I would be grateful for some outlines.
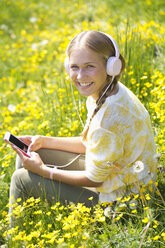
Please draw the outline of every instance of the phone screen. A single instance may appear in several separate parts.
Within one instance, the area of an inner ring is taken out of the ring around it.
[[[11,133],[9,140],[9,141],[18,147],[22,150],[26,152],[27,152],[28,148],[28,146],[22,142],[22,141],[18,139],[13,135]]]

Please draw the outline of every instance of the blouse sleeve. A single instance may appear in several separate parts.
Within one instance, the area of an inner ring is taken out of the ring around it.
[[[92,132],[88,140],[86,155],[86,176],[91,180],[95,182],[103,182],[107,177],[113,170],[115,161],[123,155],[123,146],[121,141],[119,137],[114,133],[110,131],[103,128],[99,127]]]

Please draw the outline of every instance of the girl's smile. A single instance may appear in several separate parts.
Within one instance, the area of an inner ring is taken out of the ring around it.
[[[96,101],[99,97],[100,93],[103,88],[107,83],[107,75],[106,70],[105,63],[103,59],[100,55],[93,51],[89,49],[83,48],[76,48],[71,54],[69,59],[70,61],[70,68],[69,72],[70,76],[71,79],[79,91],[83,96],[92,96]]]
[[[93,83],[94,82],[90,83],[84,83],[78,82],[78,83],[80,86],[81,87],[85,89],[88,89]]]

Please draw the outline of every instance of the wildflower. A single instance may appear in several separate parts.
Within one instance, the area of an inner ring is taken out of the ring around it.
[[[131,210],[135,209],[138,203],[137,200],[133,199],[129,202],[129,205],[130,209],[133,209]]]
[[[137,204],[134,203],[131,203],[130,206],[133,207]]]
[[[48,228],[51,228],[52,226],[52,224],[48,224]]]
[[[34,214],[37,215],[38,214],[42,214],[42,210],[37,210],[39,211],[34,211],[33,215]]]
[[[63,243],[64,242],[64,238],[59,238],[56,242],[59,244]]]
[[[72,233],[66,233],[65,232],[64,237],[70,239],[72,235],[70,234]]]
[[[165,239],[165,233],[164,231],[161,235],[163,238],[164,241]]]
[[[33,50],[37,50],[38,47],[36,43],[33,43],[31,46],[32,51]]]
[[[120,202],[122,198],[120,197],[116,199],[119,203]]]
[[[155,182],[155,186],[157,187],[158,186],[158,182]]]
[[[159,224],[157,220],[154,220],[153,223],[154,223],[153,228],[157,228],[157,227]]]
[[[103,215],[101,218],[101,216],[96,220],[99,222],[104,222],[105,221],[105,217]]]
[[[58,207],[55,205],[50,207],[52,208],[50,209],[54,210]]]
[[[150,194],[146,194],[145,196],[146,200],[150,200],[151,199],[149,195]]]
[[[142,161],[137,161],[133,163],[133,170],[135,173],[139,173],[144,170],[144,165]]]
[[[51,212],[50,211],[46,213],[49,217],[51,214]]]
[[[42,222],[40,220],[35,226],[35,227],[43,225],[42,224]],[[49,225],[48,224],[48,226],[49,226]]]
[[[0,27],[2,30],[8,30],[8,26],[6,24],[2,24]]]
[[[124,198],[122,201],[123,202],[127,202],[132,198],[129,196],[125,197]]]
[[[6,211],[2,211],[2,213],[1,213],[4,218],[7,214],[7,212]]]
[[[39,43],[43,46],[47,44],[48,42],[48,40],[44,40]]]
[[[32,23],[34,23],[38,20],[37,19],[36,17],[32,17],[28,20]]]
[[[104,210],[104,214],[106,217],[110,217],[111,213],[111,207],[106,207]]]
[[[116,218],[116,220],[120,220],[120,219],[123,215],[123,213],[119,214]]]
[[[40,197],[36,199],[35,198],[35,203],[41,202],[40,201]]]
[[[148,218],[146,217],[143,219],[142,220],[143,223],[147,223],[148,222]]]
[[[115,210],[116,208],[116,211],[121,211],[127,208],[127,206],[125,202],[125,201],[121,203],[117,206],[116,206]]]
[[[144,210],[148,210],[150,208],[148,207],[144,207]]]
[[[10,104],[9,103],[8,108],[9,111],[14,113],[16,108],[16,106],[12,104]]]
[[[157,240],[161,237],[158,235],[157,235],[153,238],[153,240]]]
[[[26,200],[28,201],[26,202],[31,203],[29,202],[34,202],[35,198],[34,200],[34,197],[32,197]]]

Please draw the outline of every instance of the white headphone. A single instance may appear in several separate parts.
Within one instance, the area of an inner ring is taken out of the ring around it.
[[[122,67],[122,63],[120,59],[119,58],[120,54],[118,46],[115,40],[109,35],[105,33],[101,32],[99,32],[105,35],[110,39],[114,46],[115,50],[115,56],[112,56],[108,58],[106,66],[106,71],[108,75],[113,76],[117,76],[120,72]],[[69,75],[69,59],[67,51],[66,50],[67,57],[65,59],[64,65],[67,72]],[[72,41],[72,39],[68,46],[69,48],[69,46]],[[67,49],[68,51],[68,48]]]

